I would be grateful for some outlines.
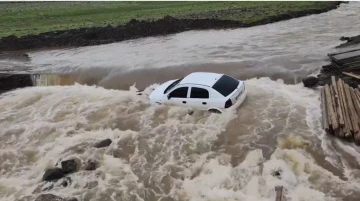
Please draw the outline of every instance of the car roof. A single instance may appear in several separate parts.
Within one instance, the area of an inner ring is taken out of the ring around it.
[[[184,77],[180,83],[179,84],[179,85],[186,84],[193,84],[204,85],[210,87],[212,87],[224,74],[213,73],[209,72],[194,72]]]

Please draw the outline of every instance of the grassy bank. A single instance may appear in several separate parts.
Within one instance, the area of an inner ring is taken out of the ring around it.
[[[269,17],[289,13],[287,12],[317,9],[324,9],[329,7],[336,2],[10,2],[0,2],[0,38],[11,35],[22,36],[32,34],[37,34],[52,31],[74,29],[84,27],[88,27],[125,24],[132,19],[145,20],[156,20],[168,15],[181,19],[201,19],[205,18],[210,19],[230,20],[241,21],[245,23],[250,23],[263,20]]]

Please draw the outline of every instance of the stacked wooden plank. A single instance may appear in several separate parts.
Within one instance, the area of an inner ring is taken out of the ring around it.
[[[324,69],[340,73],[341,72],[347,72],[360,71],[360,49],[354,49],[352,50],[329,54],[328,55],[331,61],[331,63],[327,65],[323,66]]]
[[[360,144],[360,92],[359,88],[354,89],[347,84],[341,79],[336,80],[334,76],[331,77],[332,83],[331,85],[326,84],[321,90],[321,98],[322,118],[322,122],[323,128],[327,133],[332,134],[340,138],[353,139],[356,143]]]

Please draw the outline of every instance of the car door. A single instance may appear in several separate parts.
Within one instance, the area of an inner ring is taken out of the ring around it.
[[[206,88],[200,87],[191,87],[190,90],[190,95],[188,101],[190,106],[192,107],[201,109],[205,109],[209,108],[210,93],[209,92]]]
[[[188,105],[187,100],[187,96],[189,87],[179,87],[175,89],[168,94],[168,103],[174,105],[182,106],[186,106]]]

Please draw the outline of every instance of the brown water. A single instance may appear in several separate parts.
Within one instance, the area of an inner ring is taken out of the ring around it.
[[[33,76],[36,87],[22,89],[5,94],[0,99],[0,200],[14,200],[28,196],[29,200],[38,195],[32,191],[39,185],[44,170],[48,167],[53,167],[60,158],[76,157],[84,161],[90,158],[98,160],[101,165],[96,171],[90,172],[81,171],[71,175],[73,183],[65,188],[58,184],[48,192],[65,197],[75,196],[82,200],[124,200],[167,201],[171,200],[212,201],[228,200],[255,201],[273,201],[275,197],[274,186],[283,185],[286,189],[287,201],[305,201],[356,200],[360,195],[360,149],[352,144],[343,142],[326,135],[321,129],[319,91],[304,88],[300,82],[303,76],[316,73],[322,65],[327,63],[325,54],[335,51],[334,47],[340,43],[339,37],[359,34],[360,3],[343,4],[339,9],[330,12],[252,28],[220,31],[192,31],[164,37],[150,38],[99,46],[29,53],[32,61],[26,65],[28,71],[42,72],[42,76]],[[198,110],[189,116],[187,108],[149,105],[146,94],[158,83],[185,75],[195,71],[208,71],[226,73],[246,81],[249,96],[236,113],[212,114]],[[91,148],[94,141],[108,137],[114,141],[108,148],[100,149]],[[100,185],[90,190],[85,188],[86,183],[97,180]],[[281,169],[281,178],[273,177],[272,172]],[[137,95],[137,89],[145,89],[145,94]],[[7,62],[9,69],[13,63]]]

